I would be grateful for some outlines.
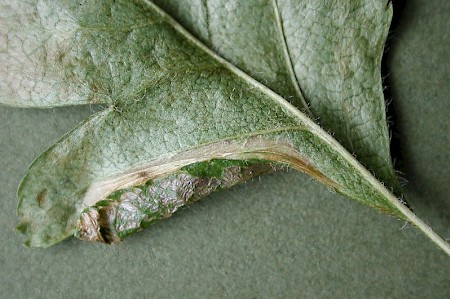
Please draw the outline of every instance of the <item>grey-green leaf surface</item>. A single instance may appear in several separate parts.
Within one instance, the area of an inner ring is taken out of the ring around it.
[[[94,204],[110,193],[177,170],[187,165],[213,159],[261,159],[284,163],[313,175],[333,190],[395,216],[418,223],[413,214],[379,182],[332,137],[280,95],[246,74],[204,46],[164,12],[149,1],[99,1],[86,3],[67,1],[38,1],[2,4],[1,17],[2,59],[7,67],[2,69],[2,102],[21,106],[38,106],[42,107],[86,103],[107,103],[107,109],[94,115],[69,133],[34,161],[19,187],[19,204],[20,230],[28,235],[28,244],[32,246],[49,246],[75,234],[78,217],[86,207]]]
[[[171,15],[198,38],[219,54],[299,108],[307,111],[348,150],[380,180],[393,189],[397,196],[401,194],[400,187],[395,175],[389,152],[389,137],[386,124],[384,99],[380,73],[381,56],[392,16],[391,6],[386,6],[386,1],[371,1],[359,0],[355,1],[271,0],[243,1],[213,0],[153,0],[157,4]]]
[[[169,13],[209,47],[250,75],[317,119],[322,127],[331,134],[380,180],[400,195],[401,191],[391,163],[380,74],[380,59],[391,17],[391,9],[381,1],[347,1],[318,3],[314,1],[248,1],[240,2],[219,0],[211,1],[197,0],[173,1],[154,1]],[[141,12],[134,11],[132,20],[105,3],[95,8],[104,13],[101,18],[90,12],[77,11],[75,16],[62,5],[60,9],[47,7],[45,3],[37,2],[36,7],[32,4],[20,3],[20,14],[12,10],[4,9],[2,36],[5,41],[0,53],[4,59],[4,66],[0,71],[2,78],[0,96],[1,101],[14,106],[39,107],[109,102],[138,85],[142,77],[157,77],[162,74],[157,65],[151,66],[142,62],[141,44],[126,41],[129,33],[136,29],[149,28],[149,18]],[[115,32],[107,38],[97,39],[98,33],[92,29]],[[90,4],[83,3],[82,8]]]

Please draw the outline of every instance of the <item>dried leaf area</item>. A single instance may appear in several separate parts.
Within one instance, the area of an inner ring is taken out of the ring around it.
[[[204,173],[203,177],[192,175],[185,171],[148,181],[142,185],[116,191],[100,202],[94,207],[89,208],[81,214],[77,224],[77,231],[76,236],[80,239],[87,241],[97,241],[107,243],[113,243],[118,242],[128,235],[158,221],[169,217],[179,209],[196,201],[203,198],[213,192],[222,189],[226,189],[249,180],[256,175],[273,172],[280,167],[269,163],[252,163],[248,165],[239,165],[222,167],[219,173],[210,172],[210,176],[205,176],[203,163],[195,165],[196,170]],[[190,166],[187,170],[194,171],[194,166]],[[222,161],[222,163],[231,164],[228,162]]]

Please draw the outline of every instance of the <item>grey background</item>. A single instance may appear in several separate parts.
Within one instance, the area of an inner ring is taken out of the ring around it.
[[[404,223],[331,193],[305,175],[291,171],[263,177],[247,184],[216,194],[164,221],[113,246],[86,243],[71,239],[48,249],[30,249],[22,246],[23,237],[13,230],[17,220],[15,213],[17,202],[15,191],[29,163],[39,154],[90,113],[91,107],[66,108],[45,110],[0,107],[0,298],[85,298],[97,296],[112,298],[199,298],[216,297],[239,298],[283,298],[287,297],[324,298],[450,298],[450,259],[418,231],[408,226],[402,229]],[[450,89],[449,84],[450,4],[449,0],[423,1],[407,1],[391,42],[391,49],[387,63],[390,75],[387,79],[394,100],[389,109],[396,127],[394,131],[394,154],[407,182],[406,190],[407,198],[415,212],[446,238],[450,238]]]

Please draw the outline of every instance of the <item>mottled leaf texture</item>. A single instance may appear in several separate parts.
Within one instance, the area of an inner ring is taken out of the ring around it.
[[[107,108],[91,117],[65,136],[32,163],[19,188],[19,229],[28,236],[27,244],[34,247],[50,246],[72,235],[88,240],[113,242],[160,219],[166,218],[179,208],[217,190],[226,188],[260,174],[286,166],[308,173],[336,192],[402,219],[407,219],[421,227],[421,222],[342,146],[325,131],[331,132],[352,152],[391,188],[398,189],[390,162],[379,70],[381,52],[391,15],[391,8],[382,1],[341,1],[331,4],[307,1],[161,1],[160,7],[149,1],[17,1],[0,5],[1,102],[20,107],[52,107],[64,105],[103,103]]]
[[[400,195],[401,191],[391,163],[380,72],[381,55],[393,12],[383,1],[354,0],[350,1],[277,0],[239,1],[217,0],[154,0],[159,5],[204,43],[239,68],[268,87],[299,108],[308,112],[348,150],[380,180]]]

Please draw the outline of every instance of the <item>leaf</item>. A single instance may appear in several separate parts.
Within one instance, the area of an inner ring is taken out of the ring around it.
[[[51,106],[90,103],[105,103],[108,107],[82,123],[34,161],[19,187],[19,229],[29,236],[29,246],[49,246],[77,233],[84,219],[115,225],[119,219],[101,214],[101,204],[110,205],[118,191],[121,197],[131,187],[144,188],[148,183],[159,188],[183,182],[180,176],[195,170],[185,183],[190,184],[184,191],[209,193],[198,187],[199,166],[207,168],[208,179],[217,174],[208,167],[220,161],[242,160],[239,171],[231,171],[236,165],[223,167],[220,172],[220,186],[231,185],[244,179],[242,172],[265,161],[273,161],[275,168],[282,164],[309,173],[335,191],[373,207],[416,224],[438,243],[445,244],[418,219],[335,140],[315,123],[278,94],[234,66],[203,45],[163,11],[149,1],[101,1],[85,3],[40,1],[3,4],[0,21],[8,25],[0,26],[2,42],[1,59],[6,65],[2,73],[2,102],[21,106]],[[94,227],[101,236],[104,223]],[[225,175],[231,172],[232,183],[228,185]],[[122,207],[135,208],[127,203],[119,202]],[[193,197],[183,195],[184,204]],[[151,224],[143,217],[142,225]]]
[[[329,2],[286,0],[242,1],[238,2],[223,0],[215,1],[193,0],[154,1],[209,47],[242,70],[277,93],[297,107],[306,111],[310,116],[317,117],[322,128],[329,132],[382,182],[394,190],[396,195],[401,196],[401,188],[396,178],[389,151],[389,138],[387,130],[380,72],[381,56],[392,16],[392,9],[383,1],[347,1]]]

